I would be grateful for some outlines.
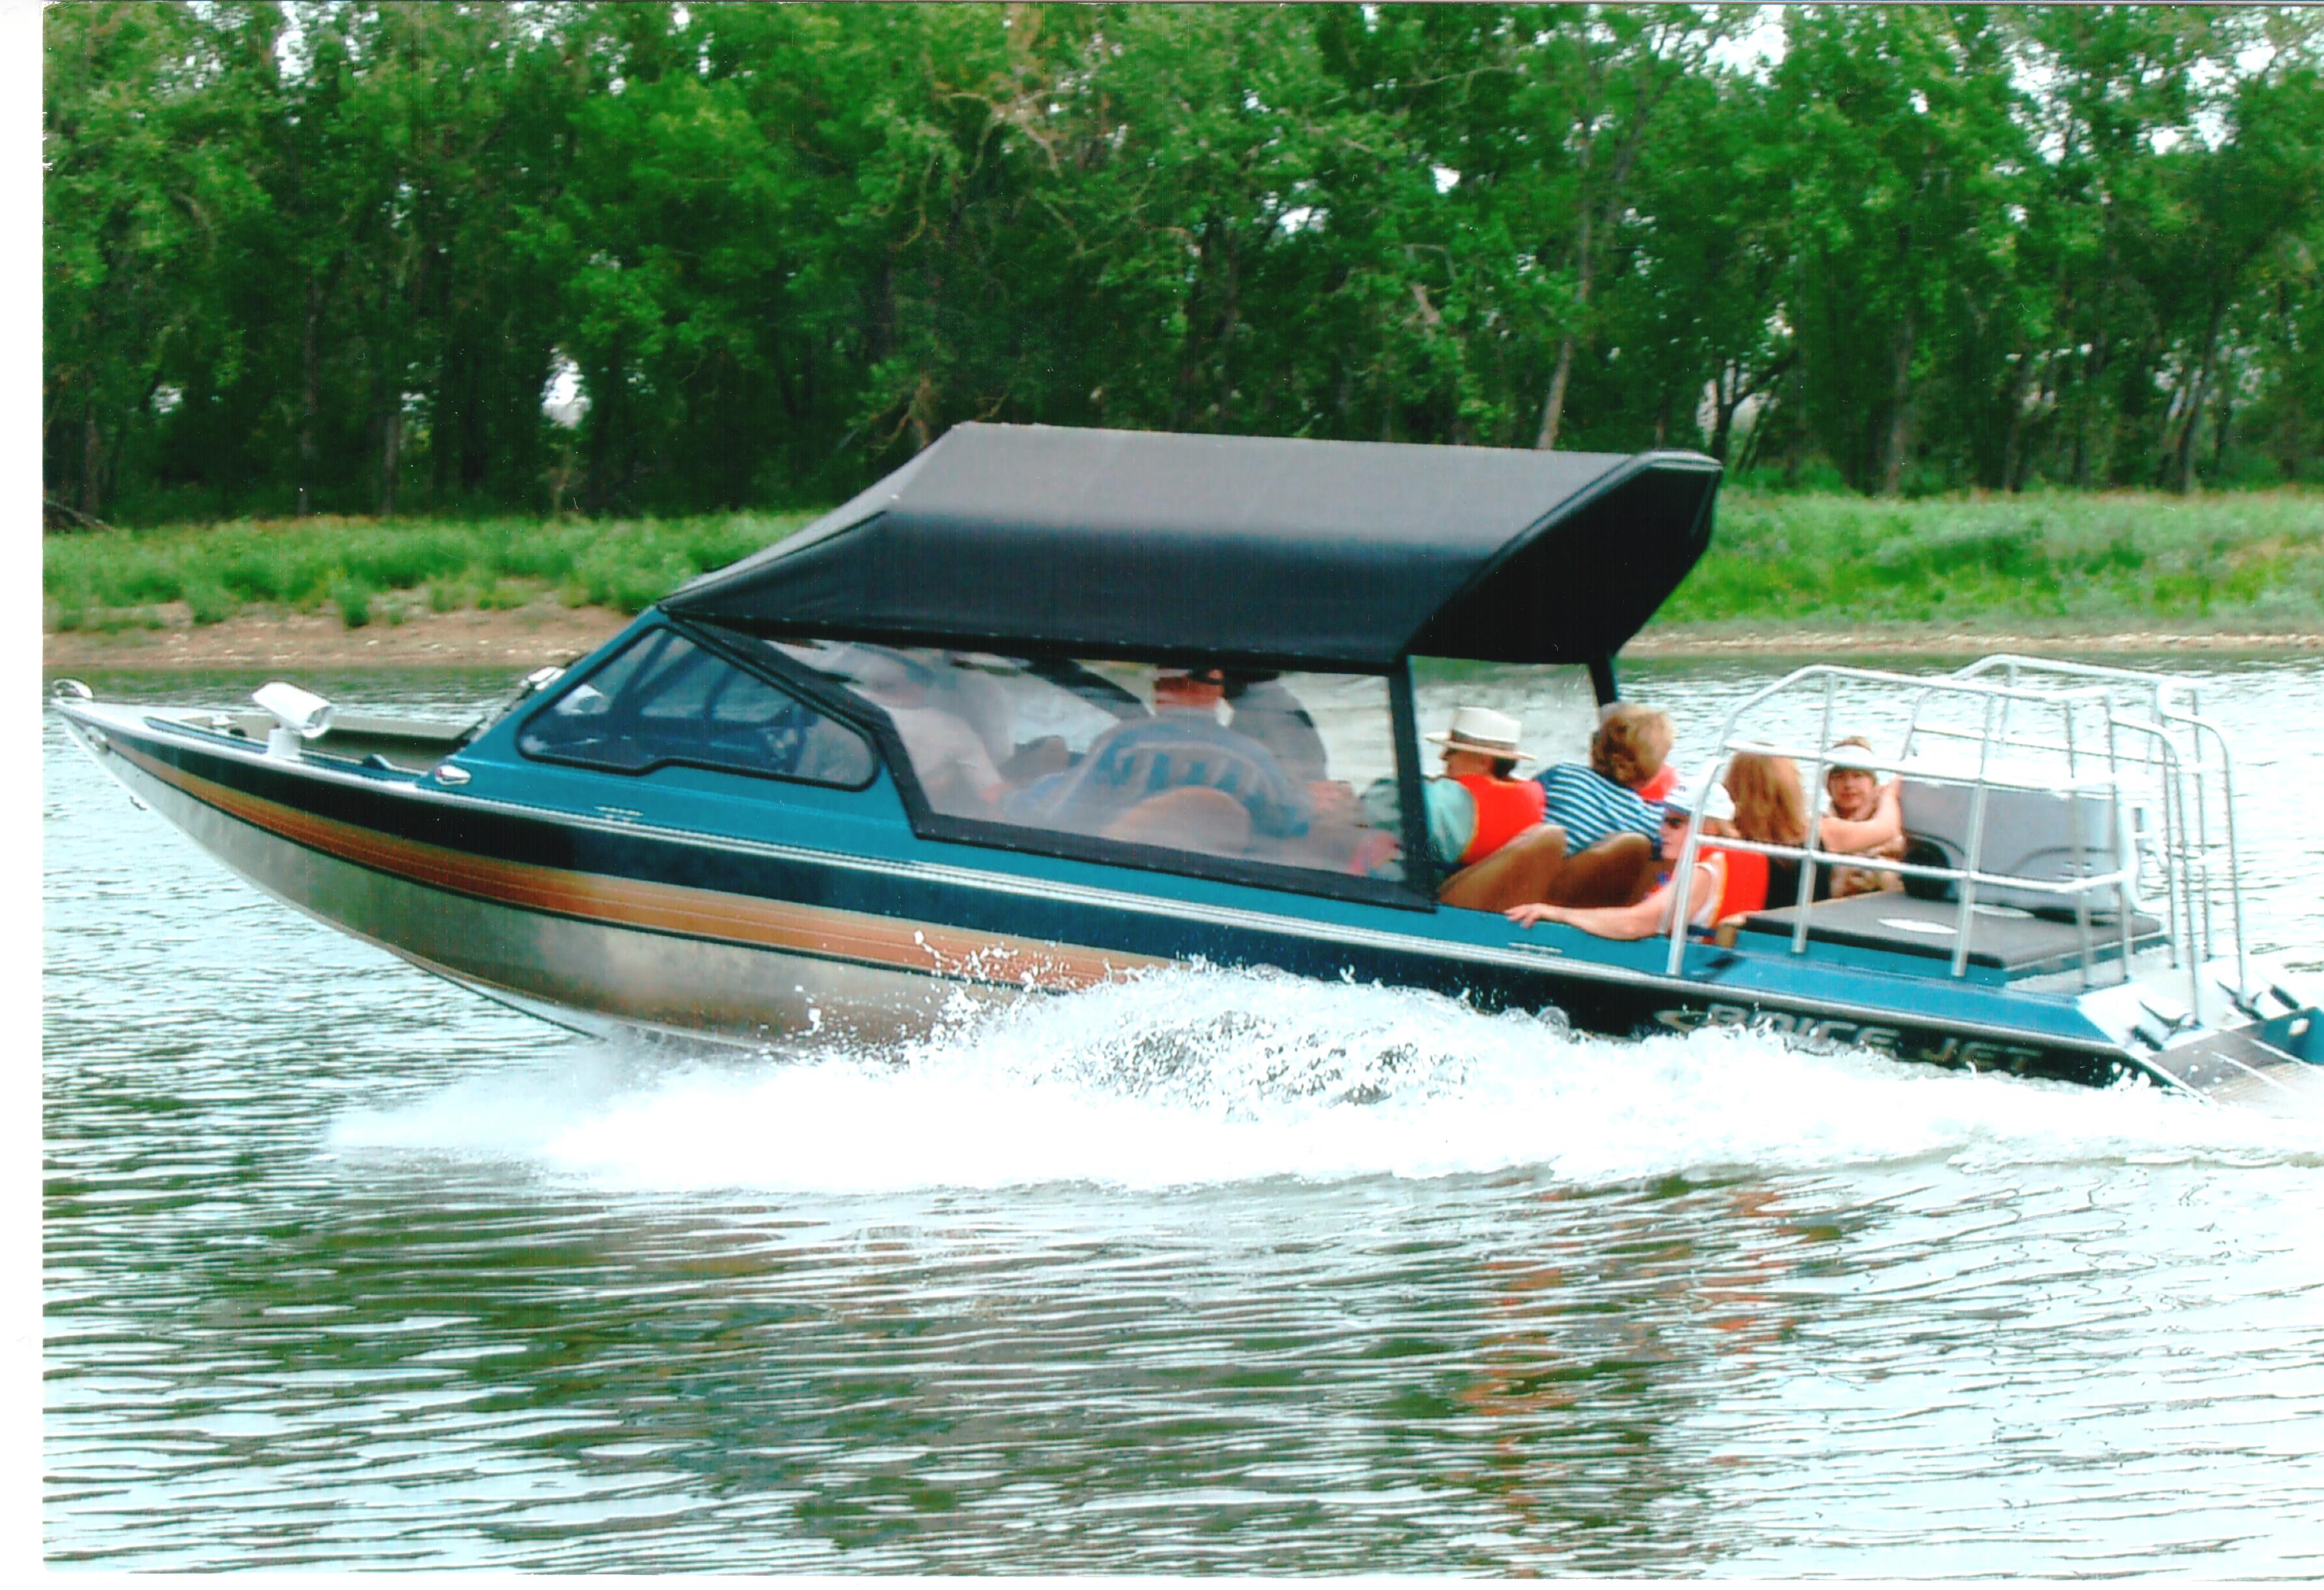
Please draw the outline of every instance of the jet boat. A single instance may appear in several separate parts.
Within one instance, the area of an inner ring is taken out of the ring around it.
[[[1861,862],[1906,879],[1907,890],[1817,900],[1831,858],[1805,846],[1758,846],[1801,880],[1797,892],[1722,929],[1626,943],[1439,904],[1425,813],[1415,660],[1533,669],[1581,681],[1600,708],[1619,700],[1617,658],[1709,546],[1720,466],[1682,450],[1622,456],[964,424],[807,530],[679,588],[571,667],[542,670],[477,722],[434,724],[342,714],[291,685],[269,685],[252,709],[122,706],[60,679],[52,697],[72,735],[130,791],[240,875],[287,903],[473,991],[582,1031],[639,1030],[761,1045],[809,1033],[874,1040],[925,1028],[952,1012],[1192,962],[1443,991],[1486,1008],[1557,1009],[1579,1028],[1619,1035],[1738,1025],[1943,1066],[2312,1107],[2324,1061],[2317,989],[2245,948],[2228,748],[2182,679],[2005,656],[1932,678],[1836,667],[1803,668],[1739,706],[1695,771],[1702,789],[1745,750],[1791,753],[1821,790],[1836,690],[1892,690],[1912,713],[1892,773],[1915,843],[1903,861]]]

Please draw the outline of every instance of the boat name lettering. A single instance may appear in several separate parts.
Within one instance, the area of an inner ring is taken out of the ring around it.
[[[2043,1057],[2038,1048],[1954,1037],[1909,1037],[1896,1028],[1757,1010],[1738,1004],[1714,1003],[1703,1008],[1677,1008],[1656,1012],[1657,1023],[1683,1033],[1707,1029],[1735,1029],[1773,1033],[1816,1047],[1852,1046],[1870,1049],[1904,1059],[1978,1069],[2018,1070]]]

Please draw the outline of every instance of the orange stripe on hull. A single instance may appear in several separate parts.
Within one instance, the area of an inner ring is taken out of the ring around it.
[[[1119,972],[1165,964],[1160,958],[913,924],[879,916],[493,858],[394,837],[240,791],[161,762],[116,741],[113,748],[143,771],[198,801],[291,842],[412,883],[499,904],[622,926],[781,949],[983,983],[1063,990],[1088,986]]]

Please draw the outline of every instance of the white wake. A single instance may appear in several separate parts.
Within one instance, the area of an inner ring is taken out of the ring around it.
[[[1266,1179],[1428,1178],[1527,1169],[1559,1181],[1601,1185],[1670,1174],[1817,1169],[1941,1157],[1972,1164],[2197,1157],[2319,1162],[2308,1129],[2144,1090],[2107,1092],[1940,1071],[1860,1053],[1812,1054],[1762,1034],[1714,1031],[1622,1041],[1572,1033],[1557,1017],[1481,1013],[1440,995],[1249,972],[1176,969],[1076,994],[961,1015],[928,1039],[891,1048],[711,1061],[590,1046],[541,1068],[457,1084],[409,1105],[343,1114],[328,1144],[338,1153],[412,1152],[513,1160],[609,1188],[856,1192],[1073,1182],[1153,1189]]]

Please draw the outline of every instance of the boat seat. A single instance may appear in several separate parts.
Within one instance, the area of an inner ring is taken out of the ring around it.
[[[1252,837],[1252,818],[1241,800],[1222,790],[1196,786],[1167,790],[1140,801],[1104,827],[1103,837],[1120,841],[1195,851],[1213,855],[1238,856],[1247,854]]]
[[[1978,869],[1985,872],[2044,882],[2064,882],[2117,870],[2125,864],[2116,834],[2111,802],[2097,794],[2000,788],[1988,790]],[[1899,790],[1902,823],[1909,837],[1933,849],[1930,862],[1953,868],[1965,865],[1976,792],[1967,786],[1904,778]],[[2015,907],[2071,921],[2071,901],[2039,890],[1986,883],[1977,892],[1980,902]],[[1914,890],[1950,896],[1953,885],[1939,883]],[[2080,830],[2077,846],[2077,803]]]
[[[1750,913],[1740,925],[1736,948],[1774,949],[1769,938],[1789,939],[1804,911],[1810,942],[1849,946],[1948,960],[1955,951],[1960,909],[1957,902],[1925,900],[1896,892],[1878,892]],[[2036,916],[2017,906],[1979,903],[1972,907],[1968,963],[2017,976],[2068,968],[2080,963],[2081,939],[2075,922]],[[2113,912],[2090,912],[2092,957],[2103,960],[2121,954],[2121,928]],[[2158,938],[2163,931],[2159,920],[2135,912],[2131,920],[2134,948]]]

